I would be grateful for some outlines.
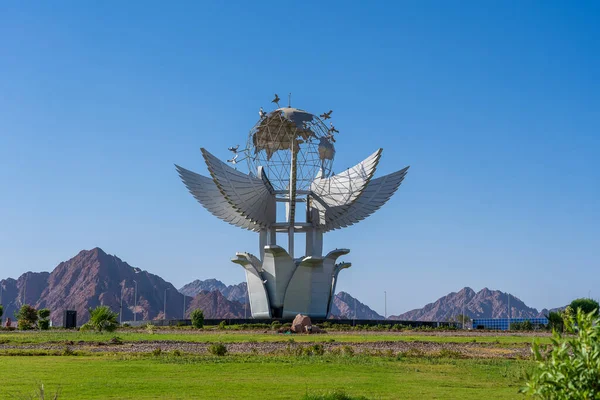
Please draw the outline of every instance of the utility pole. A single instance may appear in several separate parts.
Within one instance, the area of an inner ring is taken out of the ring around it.
[[[21,302],[21,305],[24,305],[26,300],[26,292],[27,278],[28,276],[26,272],[25,274],[24,283],[23,298]]]
[[[510,294],[507,293],[508,297],[508,330],[510,330],[511,318],[510,298]]]
[[[134,300],[134,322],[137,321],[137,296],[138,284],[136,280],[134,280],[135,287]]]
[[[465,293],[465,297],[463,299],[463,303],[462,320],[462,325],[463,331],[465,328],[465,310],[466,294],[466,290]]]
[[[163,317],[165,321],[166,319],[166,309],[167,295],[167,291],[171,288],[166,288],[164,292],[164,304]]]
[[[120,312],[119,321],[120,325],[122,325],[122,321],[123,303],[123,285],[124,281],[123,280],[121,287],[121,291],[120,308]]]

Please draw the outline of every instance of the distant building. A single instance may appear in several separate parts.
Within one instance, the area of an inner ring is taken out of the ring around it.
[[[473,329],[505,330],[509,330],[510,324],[515,323],[521,323],[527,321],[531,322],[534,328],[535,329],[539,328],[548,324],[548,319],[544,317],[540,318],[485,318],[473,319],[472,322]]]

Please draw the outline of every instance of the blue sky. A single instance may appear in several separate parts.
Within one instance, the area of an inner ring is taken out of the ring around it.
[[[381,146],[384,150],[378,176],[411,165],[408,176],[394,198],[370,218],[353,227],[326,235],[325,248],[348,247],[353,268],[343,271],[338,289],[348,291],[383,314],[383,291],[388,293],[388,315],[419,307],[463,286],[507,290],[536,308],[561,306],[578,296],[600,297],[600,76],[600,2],[327,2],[226,2],[54,2],[5,2],[0,8],[0,277],[17,277],[25,271],[47,271],[84,249],[99,247],[180,286],[194,279],[217,278],[229,284],[244,280],[243,270],[228,260],[238,251],[257,252],[257,235],[219,222],[193,200],[178,178],[173,163],[206,174],[199,147],[205,147],[221,158],[228,157],[227,146],[244,142],[261,106],[270,109],[272,94],[293,92],[293,105],[318,114],[331,108],[339,133],[334,170],[353,165]]]

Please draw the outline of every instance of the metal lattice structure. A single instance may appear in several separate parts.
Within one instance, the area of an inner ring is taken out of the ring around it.
[[[376,151],[357,165],[333,176],[332,166],[335,155],[335,136],[338,132],[331,123],[328,129],[322,119],[303,110],[287,107],[267,113],[260,111],[260,119],[250,132],[246,148],[238,152],[238,146],[230,148],[234,156],[229,162],[236,164],[241,153],[247,161],[249,173],[240,172],[202,148],[202,153],[211,177],[205,177],[178,166],[179,175],[193,196],[212,214],[233,225],[259,233],[259,257],[246,253],[238,253],[232,261],[246,269],[251,311],[254,318],[288,318],[300,313],[324,319],[329,314],[340,270],[352,266],[347,262],[336,263],[338,258],[349,253],[348,249],[337,249],[323,256],[323,233],[350,226],[369,216],[387,202],[403,181],[409,167],[373,180],[383,149]],[[294,236],[297,232],[306,234],[305,256],[294,258]],[[288,233],[288,250],[275,243],[278,231]],[[286,203],[285,220],[279,221],[276,202]],[[296,206],[298,202],[306,203],[306,217],[296,215]],[[332,111],[320,115],[324,119],[329,119]]]
[[[325,177],[331,174],[335,150],[332,142],[328,138],[328,130],[320,118],[302,110],[294,108],[279,108],[260,119],[251,130],[248,137],[246,148],[247,153],[246,158],[249,172],[254,173],[259,166],[263,166],[271,182],[276,190],[289,190],[290,174],[290,169],[292,162],[292,147],[297,154],[297,165],[296,190],[307,190],[320,171]]]

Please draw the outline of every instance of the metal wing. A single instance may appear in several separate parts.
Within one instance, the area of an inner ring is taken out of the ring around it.
[[[253,231],[260,231],[260,226],[245,217],[232,206],[228,202],[212,179],[198,174],[176,165],[177,170],[182,180],[190,192],[202,206],[206,208],[210,213],[223,220],[235,226]]]
[[[340,215],[334,220],[328,222],[325,228],[325,232],[335,229],[339,229],[345,227],[355,224],[372,214],[387,202],[396,191],[402,182],[410,166],[401,170],[373,180],[369,182],[362,194],[346,211],[345,213]]]
[[[313,181],[311,185],[311,191],[313,195],[313,202],[312,207],[319,211],[319,221],[313,221],[313,223],[323,226],[328,224],[338,218],[359,198],[370,181],[375,172],[376,168],[381,157],[382,149],[379,149],[362,162],[347,170],[328,178],[318,178]]]
[[[262,171],[259,171],[259,177],[252,176],[238,171],[221,161],[202,147],[201,151],[203,155],[210,173],[214,181],[222,194],[227,200],[232,207],[245,217],[261,227],[268,227],[275,222],[276,216],[276,207],[274,191],[268,180]]]

